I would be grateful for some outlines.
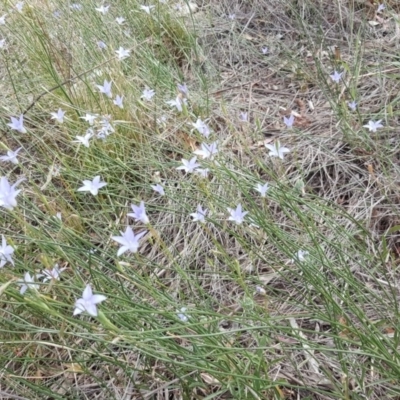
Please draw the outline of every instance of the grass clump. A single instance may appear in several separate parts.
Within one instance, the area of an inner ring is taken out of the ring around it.
[[[397,182],[398,152],[395,131],[397,119],[397,3],[356,4],[266,1],[240,3],[206,1],[201,4],[162,2],[147,4],[121,0],[106,4],[31,0],[0,5],[1,74],[1,149],[0,216],[3,240],[0,252],[1,346],[0,393],[3,398],[206,399],[378,399],[399,397],[398,233],[400,225]]]

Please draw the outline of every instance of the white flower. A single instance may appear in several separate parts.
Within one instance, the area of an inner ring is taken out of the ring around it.
[[[78,299],[75,303],[75,308],[73,314],[74,316],[80,314],[85,311],[91,316],[96,317],[98,314],[96,305],[106,300],[106,296],[97,294],[94,295],[91,288],[89,283],[84,290],[82,296],[82,298]]]
[[[218,153],[217,144],[218,146],[218,141],[217,141],[207,145],[209,144],[202,143],[201,145],[201,149],[199,150],[194,151],[194,154],[201,156],[203,159],[210,158],[211,161],[214,157],[214,155]]]
[[[98,190],[103,187],[107,185],[107,183],[103,182],[100,180],[100,176],[96,176],[92,181],[88,180],[84,180],[83,183],[85,185],[77,189],[79,191],[89,191],[92,195],[96,196],[98,194]]]
[[[17,281],[17,283],[21,285],[20,290],[20,294],[22,295],[29,289],[37,290],[37,289],[39,286],[39,284],[34,282],[35,276],[31,276],[29,272],[26,272],[24,276],[23,280]],[[39,277],[40,275],[36,276]]]
[[[6,39],[1,39],[0,42],[0,49],[4,48],[5,47]]]
[[[196,156],[192,158],[189,161],[185,159],[182,159],[182,163],[183,165],[176,168],[178,170],[185,170],[186,173],[193,173],[196,168],[200,166],[201,165],[196,162],[197,161],[197,157]]]
[[[0,177],[0,206],[10,210],[17,206],[16,196],[20,193],[21,190],[14,190],[25,178],[18,180],[15,184],[11,185],[6,177]]]
[[[301,262],[304,261],[309,254],[309,252],[308,251],[300,250],[296,253],[295,257],[292,260],[292,262],[299,261]]]
[[[119,49],[114,52],[117,54],[119,60],[122,60],[130,56],[130,50],[128,49],[124,49],[123,47],[119,47]]]
[[[182,104],[186,104],[186,99],[182,99],[180,95],[178,95],[175,100],[170,100],[165,103],[169,104],[172,107],[176,107],[176,109],[180,112],[184,111],[183,110]]]
[[[6,124],[11,127],[11,129],[19,131],[21,133],[25,133],[27,132],[23,124],[23,121],[24,117],[22,113],[19,118],[11,117],[11,123]]]
[[[128,225],[125,232],[121,232],[122,236],[112,236],[112,239],[122,245],[119,249],[117,253],[117,257],[128,251],[135,253],[138,251],[139,245],[139,240],[148,232],[146,231],[141,232],[136,235],[134,233],[130,227]]]
[[[177,315],[179,319],[183,322],[187,322],[190,316],[189,317],[186,313],[185,315],[187,309],[185,308],[187,307],[182,307],[178,312],[177,310]]]
[[[82,144],[86,147],[89,148],[89,141],[92,137],[93,135],[92,131],[88,130],[85,136],[81,136],[77,135],[76,140],[72,141],[76,143],[80,143]]]
[[[266,55],[267,53],[268,55],[269,51],[268,47],[264,46],[263,48],[262,46],[261,52],[262,50],[262,54]]]
[[[340,73],[335,70],[333,74],[330,75],[330,77],[335,83],[339,83],[343,74],[343,72]]]
[[[107,47],[106,43],[100,40],[96,42],[98,43],[97,44],[99,48],[99,49],[103,50],[104,49]]]
[[[239,116],[239,120],[243,122],[248,122],[248,113],[246,112],[241,112]]]
[[[357,105],[357,103],[353,100],[354,101],[350,102],[347,103],[349,108],[353,111],[356,111]]]
[[[265,144],[265,147],[270,150],[269,155],[274,157],[278,157],[283,160],[284,156],[285,153],[289,153],[290,151],[288,148],[281,146],[279,141],[276,141],[273,145],[267,144]]]
[[[157,185],[151,185],[151,188],[158,193],[163,196],[165,195],[165,192],[163,186],[159,184],[155,184]]]
[[[207,178],[210,171],[208,168],[198,168],[193,172],[197,175],[203,178]]]
[[[0,25],[5,25],[5,18],[7,15],[8,14],[4,14],[4,15],[0,17]]]
[[[384,7],[386,6],[382,3],[378,5],[377,13],[379,13],[383,11],[383,9],[384,11],[386,7]]]
[[[115,19],[118,24],[121,25],[125,22],[125,18],[121,17],[118,17]]]
[[[285,125],[289,128],[293,126],[295,118],[293,114],[292,114],[288,117],[285,116],[283,117]]]
[[[60,107],[57,112],[51,112],[51,119],[55,119],[58,123],[62,124],[64,121],[65,110],[64,112]]]
[[[376,132],[378,128],[382,128],[384,126],[381,123],[382,120],[374,121],[370,120],[367,125],[362,126],[365,127],[371,132]]]
[[[120,108],[123,109],[123,97],[125,96],[122,96],[116,95],[116,97],[113,101],[114,104]]]
[[[85,117],[80,117],[80,118],[85,120],[85,121],[89,123],[89,125],[93,125],[93,124],[95,120],[98,116],[97,114],[90,114],[86,113]]]
[[[127,214],[128,216],[133,218],[136,221],[140,221],[144,224],[148,224],[149,222],[149,220],[146,213],[145,206],[143,201],[141,201],[139,205],[140,206],[137,206],[133,204],[131,204],[131,207],[133,211],[133,213],[129,213]]]
[[[150,14],[151,10],[156,6],[152,5],[148,6],[142,5],[139,7],[146,12],[148,14]]]
[[[208,211],[207,209],[205,210],[203,210],[202,206],[199,204],[197,207],[197,208],[196,212],[190,214],[191,217],[193,217],[193,222],[197,222],[205,223],[205,217]]]
[[[60,280],[60,274],[67,268],[59,268],[58,264],[55,264],[54,268],[52,270],[48,269],[42,271],[44,277],[43,281],[44,283],[50,280]]]
[[[270,184],[266,183],[263,185],[262,186],[259,182],[255,188],[255,190],[259,192],[260,193],[262,197],[266,197],[266,194],[269,189],[269,185]]]
[[[14,151],[10,151],[12,150],[7,151],[7,155],[1,156],[0,155],[0,160],[3,161],[8,162],[8,161],[14,164],[18,164],[18,160],[17,158],[18,152],[23,148],[21,147]]]
[[[22,12],[22,9],[24,5],[24,2],[22,1],[18,2],[17,2],[15,6],[15,8],[16,8],[18,12]]]
[[[209,128],[205,122],[203,122],[199,117],[196,122],[197,123],[192,123],[192,124],[197,131],[201,134],[207,138],[210,134],[211,133]]]
[[[107,6],[101,5],[103,6],[101,6],[97,8],[94,8],[98,11],[104,15],[108,12],[110,6],[109,5]]]
[[[106,80],[104,80],[104,84],[102,85],[96,85],[101,93],[105,94],[107,97],[112,98],[111,87],[112,83],[111,81],[109,82]]]
[[[233,221],[237,224],[241,224],[244,220],[244,216],[249,213],[246,211],[242,211],[242,205],[239,203],[236,209],[227,208],[230,214],[230,218],[229,216],[228,221]]]
[[[143,91],[142,94],[141,98],[146,99],[144,100],[150,101],[155,94],[155,91],[146,87]]]
[[[9,245],[8,246],[4,235],[2,235],[2,244],[0,250],[0,268],[1,268],[8,262],[10,262],[14,266],[14,262],[12,258],[12,254],[14,253],[14,249]]]

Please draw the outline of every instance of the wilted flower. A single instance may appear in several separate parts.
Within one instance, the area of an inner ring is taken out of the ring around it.
[[[96,305],[106,300],[106,296],[97,294],[94,295],[90,286],[91,285],[87,285],[83,292],[82,298],[78,299],[75,303],[75,308],[73,314],[74,316],[80,314],[85,311],[90,315],[96,317],[98,314]]]
[[[186,84],[185,83],[181,84],[178,83],[177,87],[179,92],[185,97],[188,97],[188,89]]]

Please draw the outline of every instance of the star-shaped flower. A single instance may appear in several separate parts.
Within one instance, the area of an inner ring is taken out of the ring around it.
[[[299,261],[301,262],[304,261],[309,254],[309,251],[299,250],[296,254],[294,258],[293,260],[292,258],[292,262]]]
[[[98,116],[97,114],[91,114],[85,113],[87,114],[83,117],[79,117],[89,123],[89,125],[93,125],[93,124],[95,120]]]
[[[385,8],[385,5],[382,3],[378,5],[377,12],[378,13],[383,12],[381,11],[385,10],[386,6]]]
[[[283,160],[284,156],[285,153],[289,153],[290,151],[288,148],[281,146],[279,141],[276,141],[273,145],[267,144],[265,144],[265,146],[269,151],[270,149],[269,155],[274,157],[278,157]]]
[[[123,97],[125,96],[116,95],[116,97],[113,101],[113,103],[117,106],[122,109],[124,108],[123,105]]]
[[[43,281],[44,283],[51,280],[60,280],[60,274],[67,268],[59,268],[59,264],[55,264],[54,268],[52,270],[48,269],[43,270],[42,272],[44,277]]]
[[[263,47],[262,47],[261,51],[263,52],[261,53],[265,55],[269,53],[269,48],[265,46]]]
[[[55,119],[58,123],[62,124],[64,121],[65,110],[64,112],[60,107],[57,112],[51,112],[51,119]]]
[[[207,209],[205,210],[203,210],[202,206],[199,204],[197,207],[197,208],[196,212],[190,214],[191,217],[193,217],[193,222],[197,222],[197,221],[201,223],[205,223],[205,217],[208,211]]]
[[[180,95],[178,95],[175,100],[170,100],[165,103],[169,104],[172,107],[176,107],[176,109],[180,112],[184,111],[183,110],[183,104],[186,104],[186,99],[182,99]]]
[[[211,133],[209,128],[206,123],[199,118],[198,118],[196,122],[197,123],[192,123],[192,124],[197,131],[201,134],[207,138],[210,134]]]
[[[21,147],[14,151],[10,151],[12,150],[7,151],[7,155],[1,156],[0,155],[0,160],[5,162],[9,162],[8,161],[14,164],[18,164],[18,160],[17,158],[18,152],[23,148]]]
[[[165,192],[163,186],[159,184],[155,184],[157,185],[151,185],[151,188],[162,196],[166,195],[165,194]]]
[[[102,85],[96,85],[101,93],[105,94],[107,97],[112,98],[111,88],[112,82],[110,81],[104,80],[104,84]]]
[[[155,91],[152,89],[150,89],[147,87],[143,90],[141,98],[146,99],[144,100],[150,101],[155,94]]]
[[[95,9],[99,12],[104,15],[108,12],[110,6],[109,5],[107,6],[101,5],[100,7],[96,8]]]
[[[117,54],[119,60],[122,60],[130,56],[130,50],[128,49],[124,49],[123,47],[119,47],[119,49],[114,52]]]
[[[112,239],[122,245],[117,252],[117,257],[128,251],[132,253],[137,253],[139,246],[139,241],[147,232],[146,230],[135,235],[132,229],[128,225],[125,232],[121,232],[122,236],[112,236]]]
[[[92,290],[90,285],[88,284],[84,290],[82,296],[82,298],[78,299],[75,303],[75,308],[73,312],[74,316],[82,313],[86,311],[90,315],[94,317],[98,316],[97,305],[107,299],[106,296],[98,294],[93,294]]]
[[[11,185],[6,177],[0,177],[0,206],[10,210],[17,206],[16,196],[20,193],[21,189],[17,190],[15,188],[25,179],[23,178]]]
[[[11,117],[11,123],[6,124],[11,127],[11,129],[19,131],[21,133],[25,133],[27,132],[23,124],[23,121],[24,117],[22,113],[19,118]]]
[[[118,24],[121,25],[125,22],[125,18],[121,17],[118,17],[115,19]]]
[[[353,100],[354,101],[350,102],[347,103],[349,108],[353,111],[356,111],[357,105],[357,103]]]
[[[83,183],[85,185],[77,189],[79,191],[89,191],[92,195],[96,196],[98,194],[98,190],[103,187],[107,185],[107,183],[101,181],[101,180],[100,176],[96,176],[92,181],[88,180],[84,180]]]
[[[293,126],[295,118],[293,114],[292,114],[288,117],[284,116],[283,118],[285,125],[289,128]]]
[[[10,262],[14,266],[14,262],[12,258],[12,254],[14,253],[14,249],[9,245],[7,245],[6,239],[4,235],[2,235],[2,245],[0,249],[0,268],[1,268],[8,262]]]
[[[91,130],[88,130],[85,136],[81,136],[77,135],[75,140],[72,142],[79,143],[83,144],[85,147],[89,148],[90,145],[89,140],[92,138],[93,134]]]
[[[333,74],[330,75],[330,77],[335,83],[339,83],[343,74],[343,72],[339,73],[339,72],[335,70]]]
[[[248,113],[246,112],[241,112],[239,115],[239,120],[243,122],[248,122]]]
[[[216,141],[208,145],[208,144],[203,143],[201,145],[201,149],[193,151],[195,152],[193,153],[200,156],[204,159],[209,158],[211,161],[218,152],[218,147],[217,149],[218,141]]]
[[[362,126],[365,127],[371,132],[376,132],[378,128],[383,128],[383,125],[381,123],[382,120],[374,121],[370,120],[367,125]]]
[[[133,211],[133,213],[128,213],[127,215],[132,218],[136,221],[140,221],[144,224],[148,224],[149,222],[148,216],[147,216],[144,203],[142,200],[139,205],[139,206],[132,204],[131,203],[131,207]]]
[[[256,187],[255,186],[255,190],[259,192],[260,193],[262,197],[266,197],[266,194],[269,189],[269,185],[270,184],[266,183],[263,185],[259,183],[258,183]]]
[[[150,14],[152,9],[156,6],[152,5],[148,6],[142,5],[139,7],[148,14]]]
[[[196,162],[197,161],[197,157],[196,156],[192,158],[189,161],[185,159],[182,159],[182,163],[183,165],[176,168],[178,170],[185,170],[186,173],[193,173],[196,168],[200,166],[201,165]]]
[[[229,216],[228,221],[233,221],[237,224],[241,224],[244,220],[245,215],[249,213],[246,211],[242,211],[242,205],[239,203],[236,209],[227,208],[230,214],[230,218]]]
[[[210,171],[208,168],[198,168],[193,172],[197,175],[203,178],[207,178]]]
[[[21,285],[20,290],[20,294],[22,295],[29,289],[37,290],[37,289],[39,286],[39,284],[34,282],[35,276],[31,276],[29,272],[26,272],[24,276],[23,280],[18,281],[17,283]]]

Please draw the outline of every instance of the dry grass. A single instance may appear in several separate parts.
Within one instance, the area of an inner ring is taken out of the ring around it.
[[[24,174],[30,183],[24,188],[23,215],[1,213],[5,235],[18,244],[16,269],[3,268],[1,282],[15,281],[27,269],[34,271],[57,262],[68,267],[63,280],[36,295],[19,296],[17,288],[8,287],[1,291],[3,327],[0,336],[4,351],[0,359],[0,398],[93,399],[369,399],[398,398],[399,253],[399,155],[396,134],[398,119],[398,57],[400,32],[398,4],[387,1],[385,14],[376,15],[370,1],[203,1],[195,14],[177,22],[163,14],[163,29],[135,19],[134,23],[149,30],[132,39],[136,59],[124,65],[95,56],[103,77],[110,76],[134,106],[118,112],[88,90],[99,80],[91,71],[75,84],[45,95],[26,113],[33,138],[3,137],[3,145],[11,149],[23,144],[27,162],[11,171],[11,178]],[[13,58],[12,47],[2,64],[4,96],[1,114],[5,134],[7,118],[26,109],[44,88],[94,67],[89,57],[84,58],[79,43],[91,43],[87,51],[94,54],[94,28],[81,38],[77,32],[65,32],[69,40],[43,32],[47,14],[26,24],[39,30],[33,50],[52,48],[53,72],[25,45],[21,62]],[[55,127],[46,115],[62,101],[78,114],[91,110],[114,115],[121,122],[115,135],[105,145],[77,151],[70,141],[83,128],[76,116],[66,128]],[[208,117],[223,154],[219,166],[210,162],[211,178],[184,177],[175,168],[202,140],[189,130],[195,116]],[[126,208],[142,199],[146,201],[153,230],[135,255],[118,261],[111,236],[128,223]],[[109,296],[101,307],[107,319],[71,318],[72,306],[85,282],[93,282],[98,292]],[[154,124],[164,111],[164,93],[171,93],[176,81],[186,81],[190,91],[190,110],[181,116],[169,110],[165,129]],[[99,199],[76,196],[75,188],[84,173],[106,176],[110,191]],[[226,210],[240,201],[261,228],[226,223]],[[283,162],[267,157],[264,145],[277,139],[293,151]],[[209,224],[193,224],[188,217],[199,202],[210,210]],[[157,84],[157,106],[137,103],[142,87]],[[160,177],[166,184],[167,197],[155,197],[148,188]],[[265,201],[253,192],[254,184],[269,181],[272,186]],[[385,128],[370,135],[363,126],[370,120],[381,120]],[[39,190],[49,176],[49,167],[61,165],[61,175],[52,178],[44,191]],[[344,83],[335,86],[328,76],[335,70],[345,70]],[[176,309],[188,307],[189,324],[182,324],[176,317]],[[294,112],[297,118],[293,129],[285,128],[281,118]],[[305,262],[291,260],[300,248],[311,253]],[[14,49],[27,38],[14,29]],[[359,104],[356,112],[350,112],[346,102],[354,98]],[[63,212],[63,227],[50,217],[57,211]],[[248,111],[249,123],[239,122],[239,113]],[[127,15],[131,6],[122,1],[118,4]],[[266,294],[254,294],[257,286],[264,288]],[[260,51],[265,45],[270,49],[266,56]],[[26,81],[10,79],[26,75]],[[2,175],[10,171],[4,165]]]

